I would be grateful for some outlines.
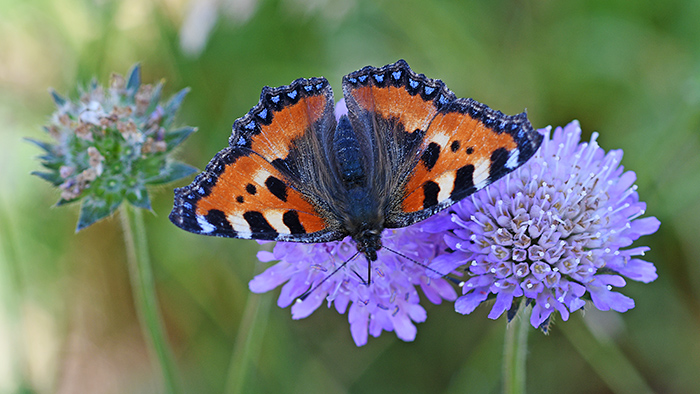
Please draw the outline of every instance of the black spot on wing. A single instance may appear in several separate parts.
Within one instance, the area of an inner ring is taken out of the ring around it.
[[[438,196],[440,189],[439,185],[432,181],[428,181],[423,184],[424,201],[423,199],[423,208],[426,209],[434,206],[438,204]]]
[[[533,129],[525,113],[521,113],[512,117],[506,128],[506,132],[512,136],[516,142],[519,150],[518,161],[517,166],[524,164],[538,149],[543,139],[543,135]]]
[[[473,165],[470,164],[465,166],[458,169],[456,173],[453,190],[450,195],[451,199],[456,202],[475,192],[476,190],[473,181],[473,174],[475,169]]]
[[[273,176],[270,176],[266,179],[265,184],[266,186],[271,193],[281,200],[285,202],[287,201],[287,187],[285,183],[279,179]]]
[[[466,148],[466,153],[470,155],[474,153],[474,147],[472,146]]]
[[[424,152],[422,156],[421,155],[421,160],[429,171],[434,167],[440,155],[440,145],[434,142],[431,142]]]
[[[459,140],[456,140],[451,143],[450,148],[452,152],[456,152],[459,150],[460,146],[461,145]]]
[[[508,172],[505,168],[509,155],[509,151],[505,148],[502,147],[497,149],[492,153],[491,158],[491,164],[489,170],[489,183],[490,183],[498,179],[504,175]]]
[[[232,227],[225,214],[223,211],[215,209],[211,209],[204,217],[207,222],[215,227],[214,231],[207,234],[213,235],[231,237],[235,237],[237,233]]]
[[[243,214],[244,221],[245,219],[248,224],[253,238],[258,239],[271,240],[275,239],[278,235],[277,231],[273,228],[261,213],[257,211],[248,211]]]
[[[290,152],[286,159],[278,158],[273,160],[271,163],[275,168],[284,174],[295,175],[299,173],[298,169],[295,163],[300,160],[298,151],[293,148]]]
[[[243,196],[238,196],[237,195],[236,200],[238,203],[243,203],[245,201]]]
[[[255,195],[257,193],[257,189],[255,185],[251,184],[248,184],[246,187],[246,192],[251,195]]]
[[[198,220],[199,219],[195,212],[199,201],[203,198],[209,196],[220,175],[225,169],[228,164],[234,163],[237,159],[246,155],[246,153],[236,149],[226,148],[221,151],[212,159],[203,172],[196,176],[190,185],[180,188],[174,189],[174,202],[173,209],[169,216],[170,220],[177,226],[187,231],[209,235],[230,236],[235,236],[235,231],[217,233],[205,232]]]
[[[289,229],[291,234],[305,234],[306,232],[304,228],[299,219],[298,211],[288,211],[283,214],[283,222]]]

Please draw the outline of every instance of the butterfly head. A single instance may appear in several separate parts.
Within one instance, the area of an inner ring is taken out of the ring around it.
[[[381,230],[368,228],[352,236],[354,241],[355,241],[359,252],[363,253],[369,261],[377,261],[377,251],[382,248],[381,237]]]

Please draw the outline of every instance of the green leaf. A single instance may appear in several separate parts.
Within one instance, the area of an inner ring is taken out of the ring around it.
[[[136,207],[144,209],[151,210],[151,205],[149,196],[145,188],[141,187],[142,188],[131,189],[127,194],[127,201]]]
[[[50,88],[49,91],[56,106],[59,108],[63,107],[67,102],[67,99],[59,94],[52,88]]]
[[[146,180],[146,184],[154,185],[167,183],[175,181],[193,174],[200,171],[196,168],[181,162],[174,161],[166,164],[165,169],[158,175]]]
[[[147,109],[145,113],[149,116],[155,111],[159,104],[159,103],[161,96],[163,84],[163,82],[159,82],[154,88],[154,89],[151,96],[151,100]]]
[[[184,88],[174,95],[167,103],[164,108],[164,117],[163,126],[167,128],[171,124],[174,119],[176,113],[190,89],[188,88]]]
[[[126,86],[127,94],[130,96],[134,96],[138,90],[141,84],[141,79],[140,64],[136,62],[132,67],[129,72],[127,85]]]
[[[100,220],[110,216],[118,207],[121,201],[116,201],[110,204],[106,201],[101,199],[97,200],[90,196],[83,201],[78,222],[76,229],[76,233]]]
[[[60,167],[64,162],[64,158],[60,157],[50,154],[46,155],[41,155],[36,158],[42,162],[41,164],[45,167],[51,169],[59,169]]]
[[[24,140],[37,146],[46,152],[50,154],[54,154],[54,146],[53,144],[37,140],[30,138],[24,138]]]
[[[187,138],[194,132],[197,131],[197,127],[190,127],[188,126],[165,133],[164,139],[167,145],[166,152],[169,152],[181,143]]]
[[[56,204],[56,207],[59,207],[65,205],[71,204],[78,201],[83,197],[81,193],[81,196],[71,200],[66,200],[60,197]]]
[[[59,172],[53,172],[49,173],[47,172],[33,171],[30,175],[34,175],[51,183],[55,186],[57,186],[64,182],[63,181],[63,180],[58,173]]]

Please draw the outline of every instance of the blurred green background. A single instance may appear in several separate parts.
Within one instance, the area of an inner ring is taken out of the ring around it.
[[[78,86],[94,76],[105,85],[111,72],[126,73],[131,64],[141,62],[144,83],[166,79],[166,95],[191,86],[178,122],[200,127],[179,152],[180,159],[201,168],[227,143],[232,122],[257,103],[262,85],[280,86],[300,77],[325,76],[339,93],[341,76],[367,65],[380,66],[404,57],[415,71],[443,80],[459,97],[471,97],[512,115],[526,108],[534,126],[562,125],[579,118],[586,138],[598,130],[603,149],[624,149],[623,165],[637,173],[640,198],[648,203],[648,213],[663,222],[660,231],[636,243],[653,247],[645,258],[658,266],[659,279],[648,285],[631,282],[622,291],[636,300],[636,307],[623,315],[612,312],[575,314],[569,322],[558,321],[549,336],[531,331],[527,383],[531,393],[700,392],[700,241],[700,1],[569,1],[277,0],[127,0],[0,0],[0,392],[80,393],[151,393],[160,390],[158,372],[151,365],[133,306],[121,230],[117,218],[105,220],[75,235],[78,207],[54,208],[59,192],[29,172],[39,169],[39,150],[21,138],[49,139],[40,129],[54,109],[47,87],[75,98]],[[243,393],[493,393],[501,391],[500,367],[505,320],[489,321],[487,306],[466,317],[456,314],[450,304],[427,305],[428,321],[419,325],[416,342],[404,343],[388,332],[357,349],[350,335],[346,316],[322,307],[305,320],[292,321],[289,310],[275,307],[276,294],[251,296],[246,283],[265,266],[255,262],[256,243],[198,236],[177,229],[166,218],[172,206],[172,188],[190,180],[152,190],[154,213],[146,218],[159,300],[186,392],[219,393],[241,381]]]

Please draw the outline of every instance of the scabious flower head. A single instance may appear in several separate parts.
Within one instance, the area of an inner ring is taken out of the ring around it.
[[[268,291],[284,283],[278,301],[279,307],[287,307],[299,297],[325,279],[304,301],[295,303],[292,307],[292,318],[299,319],[307,317],[326,300],[329,308],[332,304],[339,313],[345,313],[347,309],[352,337],[358,347],[367,343],[368,333],[375,337],[379,336],[383,330],[394,331],[399,338],[405,341],[413,341],[416,335],[415,323],[423,322],[426,318],[426,310],[419,304],[420,298],[417,290],[419,286],[429,301],[437,305],[443,300],[455,300],[457,295],[452,286],[443,278],[429,278],[425,273],[425,268],[386,249],[393,249],[419,262],[427,263],[435,257],[443,244],[442,235],[425,233],[420,225],[407,228],[388,229],[383,232],[382,242],[385,247],[378,252],[378,259],[371,263],[371,283],[367,286],[367,261],[363,255],[359,255],[336,273],[328,276],[358,251],[355,244],[349,237],[342,241],[315,244],[277,243],[272,251],[259,251],[258,258],[265,263],[274,260],[280,261],[255,278],[249,284],[251,291],[259,293]]]
[[[462,284],[463,294],[455,303],[455,310],[467,315],[486,299],[496,299],[488,317],[495,319],[508,310],[511,319],[522,297],[534,304],[530,322],[535,327],[547,330],[553,313],[557,312],[566,321],[570,313],[583,307],[586,299],[600,310],[626,311],[635,306],[632,299],[613,290],[626,284],[624,277],[647,283],[657,278],[655,265],[637,258],[649,249],[645,247],[627,248],[640,236],[655,233],[660,223],[655,217],[641,218],[647,205],[639,201],[634,172],[624,170],[621,164],[622,150],[606,152],[597,145],[595,132],[589,143],[579,143],[581,132],[578,122],[574,121],[565,127],[556,129],[552,136],[550,128],[543,130],[545,137],[540,149],[530,161],[503,179],[453,206],[446,215],[440,217],[441,225],[429,227],[437,233],[442,232],[449,250],[434,259],[430,267],[439,272],[446,273],[458,269],[470,276]]]
[[[83,200],[77,231],[115,212],[124,199],[135,206],[150,210],[150,200],[145,186],[170,182],[197,172],[195,168],[173,160],[170,156],[173,149],[187,138],[195,129],[191,127],[172,128],[175,116],[188,90],[184,89],[177,93],[165,105],[160,103],[162,83],[141,85],[140,69],[138,65],[133,67],[126,79],[120,75],[113,75],[109,88],[100,87],[94,80],[81,93],[80,100],[72,101],[51,90],[51,94],[58,109],[52,116],[49,125],[43,128],[56,142],[50,143],[28,139],[46,152],[40,158],[47,171],[32,173],[58,187],[61,193],[58,205]]]

